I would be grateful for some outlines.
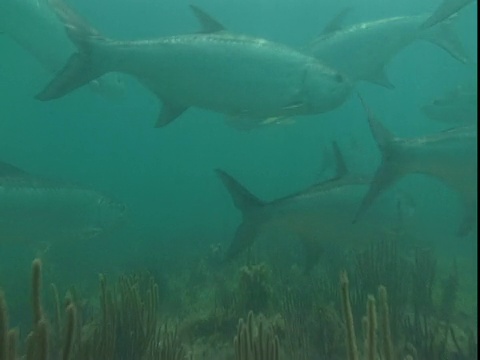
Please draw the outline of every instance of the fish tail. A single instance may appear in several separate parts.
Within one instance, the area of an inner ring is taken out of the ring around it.
[[[52,8],[58,17],[64,24],[67,35],[77,48],[77,52],[71,55],[63,69],[58,72],[56,76],[40,93],[36,95],[36,99],[43,101],[59,98],[88,83],[98,78],[110,70],[104,67],[106,62],[103,59],[106,52],[107,44],[111,41],[101,36],[99,32],[91,26],[79,15],[62,0],[49,0],[49,4]]]
[[[232,259],[252,245],[259,232],[262,222],[262,217],[258,215],[258,210],[265,206],[265,202],[259,199],[249,191],[235,179],[231,175],[220,169],[215,171],[228,191],[236,208],[240,210],[242,214],[243,220],[236,230],[234,238],[226,254],[226,259],[228,260]]]
[[[466,6],[475,0],[445,0],[441,2],[441,3],[431,16],[419,27],[422,29],[426,29],[431,27],[447,19],[453,15],[458,13],[462,9]]]
[[[400,177],[404,175],[401,152],[402,152],[402,140],[396,137],[378,121],[370,109],[360,96],[362,104],[366,110],[369,124],[373,137],[377,144],[381,152],[382,157],[381,162],[375,173],[370,185],[369,189],[364,197],[360,206],[356,214],[353,222],[357,222],[366,212],[368,208],[372,205],[376,198],[386,189],[396,182]]]
[[[444,50],[461,63],[466,64],[470,62],[469,57],[459,37],[454,28],[455,19],[458,18],[457,13],[453,13],[437,24],[426,29],[422,30],[419,37],[424,40],[430,42]]]

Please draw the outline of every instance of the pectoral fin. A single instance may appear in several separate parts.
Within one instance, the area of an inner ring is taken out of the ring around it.
[[[226,120],[227,125],[237,130],[244,131],[250,131],[262,127],[266,126],[279,125],[291,125],[295,123],[295,120],[290,117],[284,116],[276,116],[270,117],[263,119],[252,118],[247,116],[239,115],[234,115],[232,116],[228,116]]]

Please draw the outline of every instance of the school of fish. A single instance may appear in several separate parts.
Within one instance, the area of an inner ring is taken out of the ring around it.
[[[131,76],[159,99],[160,109],[154,123],[157,128],[167,126],[190,108],[198,108],[226,115],[239,125],[247,128],[271,124],[294,117],[315,116],[338,109],[354,94],[360,81],[367,81],[393,90],[394,85],[387,76],[386,68],[395,56],[416,40],[426,40],[441,48],[459,63],[473,65],[453,27],[459,12],[473,0],[445,0],[430,14],[391,17],[344,26],[342,22],[349,12],[341,11],[319,36],[299,49],[264,38],[232,32],[214,17],[194,4],[189,7],[202,28],[197,33],[136,40],[113,39],[101,33],[64,0],[0,0],[0,31],[30,53],[53,78],[35,97],[44,102],[61,98],[86,85],[109,98],[121,99],[125,91],[124,76]],[[216,168],[216,174],[231,196],[234,205],[243,215],[225,256],[227,260],[234,259],[250,248],[261,235],[280,232],[298,239],[306,250],[306,269],[310,270],[319,261],[325,244],[333,243],[346,248],[364,245],[365,239],[373,240],[395,235],[408,226],[402,212],[402,200],[394,190],[394,185],[410,174],[422,174],[441,182],[458,196],[463,212],[456,234],[466,236],[477,230],[477,85],[476,80],[461,83],[452,90],[421,106],[421,110],[429,120],[452,127],[442,131],[405,138],[393,135],[377,118],[365,100],[360,96],[373,138],[381,154],[381,160],[375,174],[354,174],[347,168],[342,149],[334,142],[335,172],[333,176],[294,193],[269,201],[261,200],[225,170]],[[90,188],[32,175],[7,162],[0,162],[0,247],[5,240],[26,241],[31,238],[68,240],[91,238],[104,234],[117,227],[128,217],[126,204]],[[26,23],[39,31],[27,31]]]

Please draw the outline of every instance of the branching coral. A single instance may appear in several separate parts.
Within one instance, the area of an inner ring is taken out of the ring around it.
[[[26,349],[25,360],[46,360],[53,357],[57,358],[57,352],[62,360],[72,360],[71,353],[76,323],[76,308],[73,303],[69,304],[66,309],[67,321],[65,328],[65,333],[63,334],[64,344],[57,348],[51,348],[50,344],[54,342],[51,340],[49,326],[48,322],[41,305],[41,273],[42,265],[40,259],[35,259],[32,264],[32,295],[31,299],[32,303],[33,318],[32,329],[26,339]],[[0,360],[15,360],[18,358],[17,351],[17,340],[18,336],[16,330],[11,330],[7,332],[8,327],[6,302],[3,293],[0,291]]]
[[[246,323],[242,318],[239,321],[237,334],[234,339],[235,356],[235,360],[279,360],[279,342],[278,337],[274,335],[273,331],[270,325],[262,315],[259,315],[255,321],[253,313],[251,310],[248,314]]]
[[[144,360],[182,360],[186,357],[184,349],[175,331],[171,331],[166,324],[159,321],[158,314],[158,287],[151,277],[147,282],[146,289],[141,289],[141,279],[134,276],[122,276],[113,290],[108,287],[104,276],[100,275],[100,301],[101,315],[96,314],[83,325],[80,320],[81,316],[72,298],[68,296],[65,311],[65,325],[61,324],[60,308],[57,288],[52,286],[56,310],[54,326],[50,326],[41,303],[41,260],[35,259],[32,265],[32,299],[33,321],[32,330],[26,338],[25,360],[47,360],[51,359],[74,360],[129,360],[133,359]],[[16,342],[17,334],[15,330],[8,331],[7,308],[4,293],[0,291],[0,360],[14,360],[18,359]]]
[[[272,297],[272,289],[269,283],[270,271],[268,267],[264,262],[260,264],[257,264],[248,266],[244,266],[240,269],[239,286],[239,304],[242,310],[251,310],[255,312],[267,311]]]

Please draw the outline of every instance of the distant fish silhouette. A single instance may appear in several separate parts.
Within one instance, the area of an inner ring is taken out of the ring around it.
[[[108,231],[117,226],[125,217],[126,208],[124,204],[116,201],[96,191],[61,182],[35,177],[8,163],[0,162],[0,244],[6,241],[25,241],[78,240],[92,238]]]

